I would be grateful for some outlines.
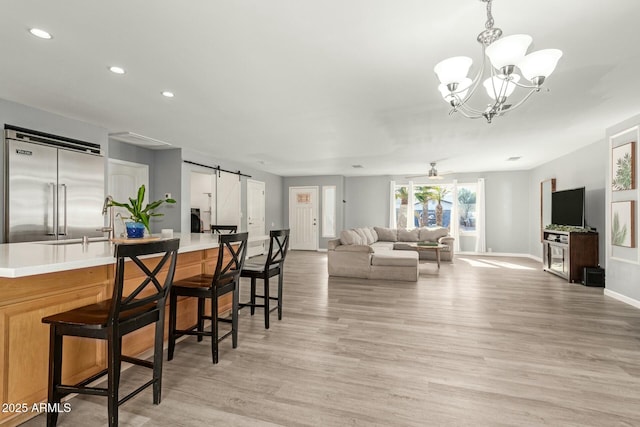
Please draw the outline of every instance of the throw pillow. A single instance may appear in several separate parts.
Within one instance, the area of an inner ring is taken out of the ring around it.
[[[374,243],[379,240],[378,235],[374,228],[372,227],[368,227],[368,228],[372,235],[374,240]]]
[[[409,230],[403,229],[398,229],[397,238],[398,236],[398,241],[403,242],[418,242],[419,240],[419,234],[420,230],[418,229]]]
[[[357,233],[360,238],[360,244],[368,245],[368,241],[367,237],[362,228],[356,228],[353,230]]]
[[[343,230],[340,234],[340,238],[341,244],[345,245],[349,245],[360,244],[361,240],[357,233],[353,230]]]
[[[369,228],[365,228],[367,227],[361,229],[363,232],[366,238],[366,244],[370,244],[375,243],[375,239],[374,239],[373,235],[369,229]]]
[[[447,236],[449,233],[448,229],[443,227],[439,227],[427,228],[420,228],[419,241],[437,241],[441,237]]]
[[[379,241],[383,241],[396,242],[397,240],[397,229],[393,229],[380,227],[374,227],[374,228],[378,235],[378,239]]]

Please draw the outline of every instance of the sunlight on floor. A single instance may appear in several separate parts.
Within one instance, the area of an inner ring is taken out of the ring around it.
[[[464,261],[473,267],[484,268],[505,268],[515,270],[535,270],[534,268],[530,267],[509,262],[495,260],[483,259],[473,259],[458,257],[456,257],[456,260]]]
[[[527,266],[516,264],[509,262],[500,261],[494,260],[490,260],[486,259],[481,261],[492,264],[501,267],[510,269],[525,270],[534,270],[536,269],[528,266]]]

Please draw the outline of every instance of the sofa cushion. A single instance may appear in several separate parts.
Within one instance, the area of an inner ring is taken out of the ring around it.
[[[385,251],[380,253],[376,252],[371,258],[371,264],[377,266],[413,266],[417,265],[418,261],[418,256],[417,252],[401,251],[403,252],[389,251]]]
[[[374,243],[378,241],[379,240],[378,235],[374,228],[375,227],[368,227],[368,228],[372,235],[374,239]]]
[[[368,240],[362,228],[354,228],[353,230],[357,233],[361,240],[360,244],[368,244]]]
[[[393,242],[378,241],[370,245],[374,250],[374,252],[385,251],[390,251],[394,249],[394,242]]]
[[[419,237],[420,231],[419,229],[408,230],[404,229],[398,229],[397,236],[397,240],[400,242],[417,242],[419,241]]]
[[[419,235],[419,241],[437,241],[441,237],[448,236],[449,232],[448,228],[442,227],[434,227],[430,228],[425,227],[418,229],[420,230]]]
[[[366,227],[361,229],[365,236],[367,241],[366,244],[373,244],[375,241],[374,237],[369,228]]]
[[[374,230],[377,232],[379,241],[385,241],[396,242],[397,240],[397,229],[393,229],[380,227],[374,227]]]
[[[342,244],[342,245],[346,245],[363,244],[362,239],[354,230],[343,230],[340,234],[340,240]]]
[[[341,245],[335,248],[336,253],[337,252],[359,252],[374,253],[374,249],[371,246],[367,245],[353,244],[355,245]]]

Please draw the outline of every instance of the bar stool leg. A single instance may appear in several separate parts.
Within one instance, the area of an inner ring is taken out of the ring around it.
[[[197,342],[202,342],[203,338],[202,332],[204,331],[204,318],[205,302],[205,298],[198,298],[198,302],[197,304],[198,308],[197,319],[197,330],[200,334],[197,335]]]
[[[108,360],[107,364],[108,374],[108,409],[109,427],[118,427],[118,392],[120,373],[120,368],[121,362],[120,358],[121,354],[121,338],[117,336],[120,333],[111,329],[109,338],[108,339]]]
[[[62,351],[63,337],[57,333],[55,325],[50,325],[50,341],[49,364],[48,404],[59,404],[61,400],[61,396],[57,390],[57,386],[61,383],[62,359]],[[47,427],[56,427],[58,416],[58,411],[47,411]]]
[[[177,296],[172,290],[170,293],[170,302],[169,309],[170,313],[169,317],[168,350],[168,360],[170,361],[173,359],[175,347],[176,336],[177,310]]]
[[[278,302],[277,300],[278,306],[278,320],[282,320],[282,307],[283,285],[283,277],[282,270],[281,270],[278,276]]]
[[[216,287],[211,287],[211,327],[212,335],[211,339],[212,351],[212,359],[214,364],[218,364],[218,302],[217,291]]]
[[[268,274],[265,274],[264,279],[263,277],[264,285],[264,307],[265,325],[265,329],[269,329],[269,314],[270,316],[269,308],[269,304],[270,300],[269,295],[269,279]]]
[[[251,285],[250,306],[250,314],[253,316],[255,312],[256,296],[256,279],[255,277],[251,277]]]
[[[153,404],[159,404],[161,401],[162,368],[163,358],[163,345],[164,323],[164,310],[160,310],[160,318],[155,324],[154,360],[153,363]]]
[[[238,324],[239,302],[239,285],[236,283],[235,289],[233,290],[232,297],[232,348],[237,348],[238,342]]]

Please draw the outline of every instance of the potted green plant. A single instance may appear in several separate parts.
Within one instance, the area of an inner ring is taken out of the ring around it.
[[[129,198],[129,203],[124,203],[113,201],[110,202],[109,206],[115,206],[124,208],[128,210],[130,214],[128,217],[122,216],[123,219],[130,219],[125,224],[128,238],[140,238],[144,236],[145,229],[151,234],[149,223],[150,217],[154,217],[163,216],[163,214],[153,212],[153,210],[159,207],[164,203],[176,204],[176,200],[170,198],[162,199],[149,203],[143,208],[142,206],[145,194],[145,186],[141,184],[137,194],[137,198]]]

